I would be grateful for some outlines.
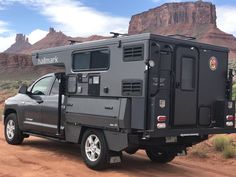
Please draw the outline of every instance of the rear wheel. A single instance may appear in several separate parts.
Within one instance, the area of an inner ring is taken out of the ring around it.
[[[103,169],[106,167],[107,167],[108,162],[109,152],[106,142],[104,134],[100,131],[91,129],[89,130],[87,130],[84,134],[81,143],[81,154],[83,158],[84,161],[88,167],[92,169],[99,170]]]
[[[5,124],[4,130],[5,138],[8,144],[14,145],[18,145],[22,143],[24,139],[23,135],[20,129],[19,128],[19,127],[16,114],[12,113],[8,115],[6,119]]]
[[[176,155],[177,154],[172,151],[162,151],[154,149],[147,149],[146,152],[147,155],[151,161],[158,163],[167,163],[171,161],[175,158]]]

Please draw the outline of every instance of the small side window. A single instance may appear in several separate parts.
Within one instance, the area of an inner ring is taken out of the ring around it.
[[[102,50],[90,51],[86,52],[82,52],[73,54],[73,70],[75,71],[79,71],[96,70],[101,70],[108,69],[109,67],[110,54],[108,49],[104,49]]]
[[[70,94],[75,94],[77,91],[77,83],[78,79],[77,75],[68,75],[67,78],[67,92]]]
[[[194,90],[194,80],[195,66],[195,62],[194,58],[190,58],[184,57],[182,59],[182,64],[181,81],[181,89],[186,90]]]

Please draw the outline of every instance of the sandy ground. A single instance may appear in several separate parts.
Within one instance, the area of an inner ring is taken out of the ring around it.
[[[122,164],[113,166],[111,168],[101,172],[94,171],[87,168],[82,161],[80,153],[80,147],[76,145],[51,141],[39,138],[31,137],[25,140],[21,146],[15,146],[9,145],[4,141],[2,121],[0,127],[1,134],[0,135],[0,177],[48,177],[53,176],[58,177],[63,176],[74,177],[72,176],[87,177],[129,177],[138,176],[159,177],[168,176],[175,177],[179,176],[186,177],[184,176],[195,177],[217,177],[221,176],[236,177],[236,159],[222,161],[215,159],[200,159],[187,156],[188,157],[178,157],[171,163],[163,165],[151,163],[147,158],[144,152],[140,151],[133,155],[132,156],[124,153],[123,162]]]

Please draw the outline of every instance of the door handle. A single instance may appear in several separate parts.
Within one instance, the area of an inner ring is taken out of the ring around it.
[[[37,100],[35,101],[39,104],[43,103],[43,100]]]
[[[105,109],[108,110],[113,110],[113,106],[105,106]]]
[[[176,88],[180,88],[180,82],[176,82]]]

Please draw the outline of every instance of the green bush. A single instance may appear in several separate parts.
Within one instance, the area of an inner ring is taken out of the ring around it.
[[[236,153],[235,147],[232,145],[231,144],[227,145],[225,148],[224,146],[223,154],[224,158],[231,158],[235,157]]]
[[[231,139],[227,136],[221,135],[217,135],[219,136],[214,137],[213,142],[214,147],[217,151],[221,151],[222,152],[225,148],[226,147],[230,145],[231,141]]]
[[[235,100],[236,100],[236,84],[234,84],[232,90],[232,99]]]

